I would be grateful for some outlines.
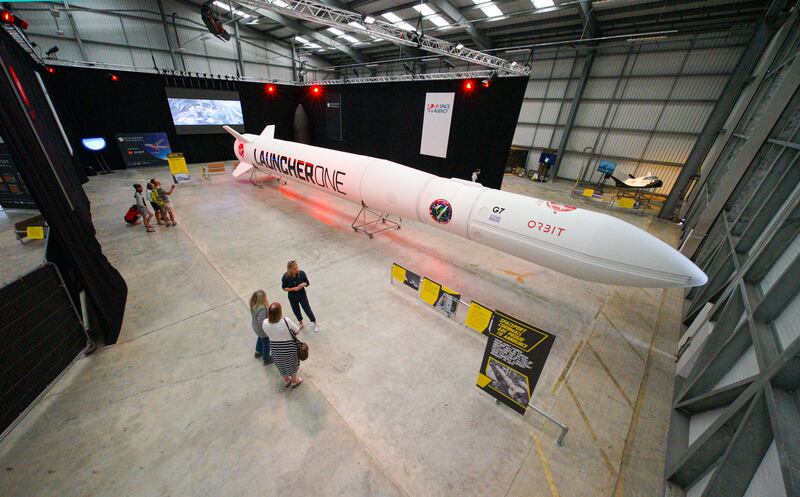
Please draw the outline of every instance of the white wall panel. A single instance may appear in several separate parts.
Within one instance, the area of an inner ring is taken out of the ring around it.
[[[759,371],[755,349],[751,344],[742,354],[727,373],[723,377],[711,390],[717,389],[757,375]]]
[[[538,101],[524,101],[521,107],[519,118],[518,117],[520,123],[534,123],[539,122],[544,102],[540,100]]]
[[[588,147],[594,147],[596,139],[598,134],[598,130],[582,128],[577,128],[572,131],[569,138],[569,142],[567,148],[568,150],[581,151],[581,152]]]
[[[642,132],[620,132],[612,131],[607,134],[605,139],[597,153],[601,155],[636,158],[641,156],[647,141],[647,135]]]
[[[583,98],[589,99],[596,98],[601,98],[608,99],[612,98],[615,89],[616,81],[612,79],[594,79],[590,78],[587,82],[584,92]]]
[[[621,72],[626,57],[623,55],[604,55],[602,56],[595,56],[590,76],[618,76]]]
[[[540,121],[541,123],[554,124],[556,123],[559,117],[559,110],[561,106],[559,102],[547,101],[543,103],[541,116]],[[565,102],[564,109],[561,111],[562,115],[568,113],[567,106]]]
[[[692,415],[689,419],[689,446],[697,440],[713,423],[719,416],[723,414],[727,407],[720,407],[722,408],[713,409]]]
[[[636,78],[628,80],[624,90],[621,94],[621,99],[666,99],[669,95],[669,88],[675,78],[663,77],[652,77],[650,78]],[[613,79],[608,82],[614,83]]]
[[[769,272],[765,275],[760,284],[762,292],[768,292],[781,275],[785,272],[789,265],[800,253],[800,237],[795,237],[792,242],[787,247],[771,268]]]
[[[570,179],[576,179],[586,165],[587,155],[571,153],[567,152],[562,160],[561,166],[559,170],[559,177]]]
[[[77,28],[82,38],[88,41],[91,40],[105,42],[109,42],[117,44],[124,45],[125,41],[118,19],[110,16],[96,14],[88,12],[71,10]],[[62,14],[60,21],[69,23],[66,15]]]
[[[726,48],[698,49],[692,51],[687,60],[684,72],[688,74],[713,73],[732,72],[741,54],[741,48],[737,47],[728,47]]]
[[[712,104],[684,103],[670,103],[665,107],[663,115],[659,123],[658,129],[664,131],[672,131],[700,133],[702,130],[713,108]]]
[[[678,99],[718,99],[728,79],[728,76],[683,76],[677,79],[673,93],[673,98]]]
[[[116,61],[115,64],[128,65],[133,65],[134,61],[132,57],[131,52],[128,48],[107,46],[85,42],[83,46],[89,61],[99,62]],[[152,67],[153,65],[150,59],[145,67]]]
[[[684,135],[677,135],[655,134],[652,138],[642,158],[647,160],[663,162],[681,163],[685,162],[695,142],[695,138]]]
[[[617,104],[617,109],[613,120],[610,125],[612,127],[628,129],[646,130],[650,130],[655,127],[662,105],[654,103],[640,103],[623,103]]]
[[[677,74],[681,68],[681,64],[686,55],[684,51],[664,51],[666,52],[643,53],[636,54],[632,67],[631,74],[637,76],[649,76],[667,74]],[[634,56],[630,57],[633,61]]]
[[[528,82],[525,96],[529,98],[544,98],[546,93],[547,82],[542,80],[532,80]]]
[[[603,123],[604,119],[608,112],[612,111],[612,106],[609,102],[583,101],[579,107],[576,115],[575,124],[579,126],[583,126],[600,127]]]
[[[552,80],[548,88],[545,83],[546,93],[546,97],[551,98],[563,98],[568,88],[569,84],[569,80]],[[572,96],[571,94],[568,94],[568,98]]]
[[[515,130],[514,136],[512,140],[512,144],[517,146],[526,147],[530,147],[533,140],[534,129],[535,130],[537,126],[527,125],[518,125]]]
[[[777,447],[775,441],[773,440],[763,458],[748,486],[743,497],[787,497]]]
[[[553,78],[560,78],[577,77],[580,73],[583,66],[584,60],[582,57],[574,60],[570,56],[570,58],[557,59],[557,61],[553,68]]]
[[[798,294],[774,322],[774,325],[782,348],[785,349],[791,345],[800,335],[800,294]]]

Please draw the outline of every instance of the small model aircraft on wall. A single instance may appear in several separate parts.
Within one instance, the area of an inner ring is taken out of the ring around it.
[[[620,219],[601,213],[485,187],[470,181],[443,178],[386,160],[282,140],[274,138],[275,126],[269,125],[260,135],[242,134],[227,126],[223,128],[235,138],[233,149],[239,163],[232,174],[237,177],[255,168],[268,174],[295,180],[312,188],[381,212],[419,221],[423,223],[579,279],[615,285],[646,287],[691,287],[706,284],[707,276],[695,264],[673,248],[654,236]]]

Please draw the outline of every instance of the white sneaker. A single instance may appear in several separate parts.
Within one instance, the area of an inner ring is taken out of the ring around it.
[[[319,326],[315,321],[313,329],[314,332],[319,332]]]

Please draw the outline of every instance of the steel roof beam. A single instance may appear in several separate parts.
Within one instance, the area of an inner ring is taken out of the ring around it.
[[[493,43],[483,31],[478,28],[468,19],[448,0],[431,0],[431,2],[441,10],[449,18],[464,29],[476,45],[482,50],[488,50],[494,48]]]
[[[351,47],[338,42],[321,33],[307,27],[295,20],[287,17],[275,11],[276,9],[266,2],[244,1],[241,0],[236,2],[241,5],[245,5],[254,9],[259,8],[268,10],[258,10],[257,13],[262,16],[279,23],[297,33],[308,36],[316,40],[331,48],[338,50],[344,53],[354,60],[360,63],[368,62],[370,60],[359,51]]]
[[[364,22],[367,16],[327,5],[311,0],[287,0],[283,8],[264,0],[238,0],[238,4],[257,9],[266,9],[272,11],[274,15],[281,16],[285,15],[352,32],[359,32],[407,46],[414,47],[430,52],[451,57],[504,72],[526,76],[530,75],[530,68],[489,54],[467,48],[461,45],[425,35],[416,31],[408,31],[392,24],[374,19],[370,23]],[[294,22],[297,27],[308,30],[298,22]],[[317,37],[318,33],[312,31]]]
[[[423,54],[423,52],[417,49],[410,47],[395,44],[403,52],[410,57],[417,57]],[[319,0],[323,3],[330,6],[335,7],[339,9],[348,10],[348,6],[339,0]]]

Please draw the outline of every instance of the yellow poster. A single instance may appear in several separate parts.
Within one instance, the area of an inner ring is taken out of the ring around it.
[[[26,237],[29,239],[44,239],[44,228],[41,226],[27,226]]]
[[[617,201],[617,206],[623,208],[633,208],[635,204],[635,199],[631,198],[619,198]]]
[[[189,171],[183,153],[170,153],[168,156],[168,162],[170,170],[176,182],[181,183],[189,181],[190,179]]]
[[[475,301],[471,301],[465,321],[465,325],[480,333],[484,334],[488,332],[489,325],[493,316],[493,311],[487,308]]]
[[[391,271],[392,277],[395,280],[401,283],[405,282],[406,273],[406,269],[401,266],[397,264],[393,263]]]
[[[435,305],[438,299],[440,290],[441,289],[440,285],[424,276],[420,288],[420,299],[430,305]]]

